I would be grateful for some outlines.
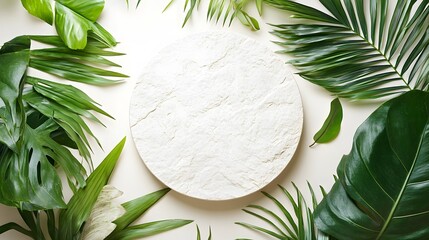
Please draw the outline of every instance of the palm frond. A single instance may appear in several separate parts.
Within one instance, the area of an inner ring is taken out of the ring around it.
[[[262,192],[265,196],[271,200],[281,213],[283,215],[280,215],[265,207],[257,205],[250,205],[245,209],[243,211],[257,218],[268,227],[263,227],[252,224],[237,222],[237,224],[249,229],[262,233],[273,239],[287,240],[308,239],[330,239],[317,229],[314,222],[313,212],[317,205],[317,199],[312,187],[309,183],[308,185],[311,195],[311,206],[309,207],[300,191],[295,184],[293,184],[296,195],[294,198],[291,193],[283,187],[279,186],[287,200],[292,205],[293,211],[288,210],[286,206],[273,196],[265,192]]]
[[[196,225],[197,235],[197,240],[201,240],[201,233],[198,225]],[[212,238],[212,234],[211,227],[209,227],[209,235],[207,239],[207,240],[211,240]]]
[[[210,0],[207,12],[207,21],[213,21],[217,23],[221,22],[224,25],[231,25],[234,19],[238,18],[241,23],[246,26],[253,30],[258,30],[260,29],[258,21],[244,10],[250,1],[248,0]],[[186,15],[183,24],[184,27],[196,9],[197,9],[201,2],[201,0],[185,0],[184,11],[186,11]],[[260,14],[262,14],[262,0],[255,0],[256,6]],[[171,4],[176,0],[171,0],[167,5],[164,11],[171,6]],[[140,1],[136,4],[139,5]]]
[[[61,182],[56,172],[56,167],[61,167],[65,172],[73,190],[85,186],[85,169],[80,161],[71,152],[69,148],[75,148],[92,168],[89,136],[98,141],[85,121],[86,118],[101,124],[94,113],[112,117],[101,109],[98,104],[82,91],[72,86],[27,75],[27,69],[33,68],[68,80],[82,82],[95,85],[108,85],[117,83],[117,78],[127,77],[119,73],[102,69],[106,67],[114,67],[119,66],[104,57],[119,55],[106,49],[108,46],[94,38],[90,38],[85,49],[77,51],[71,50],[57,36],[20,36],[4,44],[0,51],[0,85],[2,89],[0,96],[0,155],[2,159],[0,163],[0,202],[11,206],[30,211],[65,207],[62,195]],[[37,41],[45,44],[45,48],[31,49],[31,41]]]
[[[413,89],[429,90],[429,1],[425,0],[417,4],[416,0],[397,1],[377,0],[319,0],[328,11],[326,13],[291,0],[265,0],[268,4],[280,9],[293,13],[292,18],[303,19],[301,23],[293,24],[276,24],[272,33],[281,39],[278,44],[285,49],[279,52],[291,55],[294,59],[289,62],[296,67],[303,78],[311,82],[321,86],[339,97],[354,99],[370,99],[393,95]],[[391,17],[388,13],[390,8],[393,12]],[[416,12],[412,15],[414,8]]]

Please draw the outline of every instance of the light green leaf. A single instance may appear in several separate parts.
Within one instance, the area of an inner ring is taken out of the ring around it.
[[[67,205],[67,209],[61,212],[59,220],[59,239],[65,239],[63,240],[74,239],[79,236],[82,226],[89,216],[101,191],[108,181],[117,162],[125,144],[125,137],[109,154],[87,179],[87,184],[85,187],[78,190],[71,199]]]
[[[52,25],[53,21],[53,13],[52,9],[51,2],[50,0],[21,0],[21,2],[26,10],[31,14],[39,18]]]
[[[115,234],[109,236],[106,240],[113,240],[117,239],[126,240],[132,240],[140,238],[144,238],[175,229],[191,223],[194,221],[188,220],[161,220],[163,221],[158,221],[146,223],[125,228],[125,229]]]
[[[170,189],[166,188],[150,194],[141,197],[125,203],[122,205],[126,211],[124,215],[114,221],[117,227],[113,233],[114,234],[126,228],[140,217],[170,191]]]
[[[317,208],[315,214],[316,222],[319,229],[338,239],[356,239],[356,235],[361,239],[429,239],[429,229],[426,224],[429,220],[427,200],[428,191],[429,141],[429,93],[420,91],[411,91],[385,103],[378,109],[360,126],[355,135],[351,152],[343,157],[337,169],[338,179],[330,192]]]
[[[112,35],[95,22],[98,18],[104,6],[104,0],[80,0],[76,1],[66,0],[57,0],[55,3],[55,24],[58,34],[68,47],[72,49],[85,49],[87,42],[88,31],[92,31],[103,43],[109,46],[115,46],[116,42]]]
[[[338,97],[331,102],[329,115],[328,116],[320,130],[315,134],[313,138],[314,142],[310,147],[317,143],[326,143],[331,141],[337,137],[339,133],[341,128],[341,124],[343,117],[343,112],[341,103]]]
[[[257,9],[260,16],[261,16],[263,12],[262,11],[262,6],[263,0],[255,0]]]

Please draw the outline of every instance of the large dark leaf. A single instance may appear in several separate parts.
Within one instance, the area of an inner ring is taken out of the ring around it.
[[[429,203],[427,199],[429,192],[429,93],[420,91],[411,91],[384,104],[365,121],[357,131],[350,155],[344,156],[337,170],[339,179],[331,191],[318,207],[315,214],[317,226],[323,231],[339,239],[429,239]]]

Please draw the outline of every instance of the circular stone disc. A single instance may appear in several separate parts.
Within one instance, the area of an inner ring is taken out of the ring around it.
[[[169,187],[183,194],[200,199],[213,200],[225,200],[241,197],[259,190],[265,186],[281,173],[293,156],[300,138],[303,120],[302,106],[299,91],[292,75],[282,61],[268,48],[253,40],[231,33],[210,32],[191,35],[163,49],[147,66],[133,93],[130,110],[130,121],[132,133],[138,152],[149,169],[157,178]]]

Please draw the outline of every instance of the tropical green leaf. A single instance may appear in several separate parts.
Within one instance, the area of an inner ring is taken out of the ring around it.
[[[323,0],[319,0],[327,9],[327,13],[291,0],[265,0],[265,2],[275,7],[293,13],[292,17],[303,20],[293,24],[279,24],[274,26],[273,34],[281,39],[278,43],[285,49],[279,52],[291,55],[293,59],[290,63],[296,67],[303,78],[326,89],[340,97],[354,99],[371,99],[394,95],[413,89],[429,90],[429,1],[408,0],[404,1]],[[410,15],[415,8],[415,16]],[[393,12],[392,16],[388,15],[389,10]],[[365,7],[367,1],[370,8]],[[315,21],[309,24],[308,20]]]
[[[249,229],[259,232],[273,239],[288,240],[309,239],[307,240],[324,239],[330,239],[324,234],[316,229],[313,216],[313,211],[316,207],[317,201],[314,191],[310,184],[308,184],[312,199],[312,207],[309,208],[301,192],[294,183],[293,185],[296,193],[295,199],[288,190],[281,186],[279,186],[289,203],[292,204],[293,211],[288,210],[278,199],[265,192],[261,192],[273,202],[283,215],[276,214],[273,210],[257,205],[250,205],[245,209],[243,211],[257,218],[262,222],[269,227],[262,227],[252,224],[237,222],[237,224]]]
[[[210,0],[208,9],[207,14],[207,19],[215,21],[216,23],[223,18],[223,25],[227,24],[230,25],[235,18],[238,18],[242,24],[248,27],[253,30],[259,30],[259,24],[257,20],[246,12],[245,9],[249,2],[249,0]],[[194,11],[200,4],[201,0],[186,0],[184,9],[188,11],[187,12],[183,24],[184,27],[192,15]],[[255,3],[260,14],[262,14],[262,0],[256,0]],[[176,0],[171,0],[168,4],[164,10],[165,11]],[[140,3],[140,0],[138,0],[137,7]]]
[[[151,236],[175,229],[186,225],[194,222],[190,220],[178,220],[172,219],[174,220],[164,220],[146,223],[138,225],[130,226],[115,234],[109,236],[106,240],[113,240],[117,239],[126,240],[135,240],[133,239],[143,238]]]
[[[92,99],[83,92],[72,86],[33,77],[27,75],[27,70],[32,67],[50,74],[62,65],[50,64],[44,64],[48,62],[60,62],[64,65],[76,67],[62,70],[66,79],[74,80],[91,84],[109,84],[117,82],[109,77],[121,77],[125,75],[105,70],[100,67],[116,65],[102,57],[116,54],[105,50],[106,46],[91,37],[85,50],[74,51],[67,48],[58,37],[42,36],[20,36],[4,44],[0,51],[0,155],[2,160],[0,164],[0,202],[4,204],[17,207],[23,210],[31,211],[66,207],[62,194],[62,184],[56,172],[56,167],[61,167],[65,172],[72,189],[85,186],[85,170],[80,161],[72,155],[69,148],[76,148],[81,156],[92,166],[90,157],[91,149],[87,135],[98,141],[84,120],[86,118],[102,124],[91,111],[108,116]],[[56,47],[36,50],[36,55],[30,47],[32,39]],[[72,78],[67,75],[73,74],[77,69],[81,75],[94,77],[90,79],[76,77]],[[37,68],[40,64],[46,68]],[[89,59],[94,60],[90,63]]]
[[[426,224],[429,220],[429,209],[427,203],[428,188],[429,140],[429,93],[415,90],[387,102],[378,109],[360,126],[355,135],[351,152],[342,159],[337,169],[338,179],[333,188],[316,209],[316,222],[319,229],[339,239],[429,239],[429,229]]]
[[[71,49],[84,49],[87,44],[88,32],[96,36],[99,41],[111,47],[116,45],[116,41],[112,35],[96,22],[101,14],[104,7],[104,0],[55,0],[54,9],[52,9],[51,2],[50,0],[20,0],[29,13],[40,18],[50,24],[54,22],[58,34],[70,50]]]
[[[76,239],[80,236],[80,231],[84,223],[88,218],[96,202],[99,195],[103,188],[107,183],[117,162],[125,144],[125,137],[109,154],[97,168],[91,174],[86,181],[87,185],[83,188],[79,189],[77,193],[75,193],[67,205],[67,209],[61,212],[59,220],[59,239],[69,240],[70,239]]]
[[[201,240],[201,233],[198,225],[196,225],[197,233],[197,240]],[[212,239],[212,236],[211,227],[209,227],[209,235],[207,239],[210,240]]]
[[[104,6],[104,0],[60,0],[56,0],[55,5],[55,24],[58,34],[69,48],[74,49],[84,49],[87,43],[87,32],[91,31],[104,43],[109,46],[115,46],[116,42],[113,36],[105,30],[102,26],[95,22],[99,17]]]
[[[127,227],[135,221],[140,217],[170,191],[170,189],[166,188],[150,194],[141,197],[125,203],[122,205],[126,211],[124,215],[114,221],[117,226],[115,230],[112,234],[116,234],[116,233],[121,231]]]
[[[24,228],[18,224],[14,223],[8,223],[1,226],[0,227],[0,234],[1,234],[8,231],[13,230],[17,231],[21,233],[30,237],[32,237],[32,233],[28,230]]]
[[[43,20],[49,24],[53,24],[53,13],[52,9],[51,2],[50,0],[21,0],[22,3],[25,9],[31,14]]]
[[[343,117],[343,113],[342,106],[340,100],[337,98],[331,102],[330,108],[330,112],[327,118],[319,131],[315,134],[313,138],[314,142],[310,147],[317,143],[326,143],[331,141],[337,137],[339,133],[341,128],[341,124]]]

